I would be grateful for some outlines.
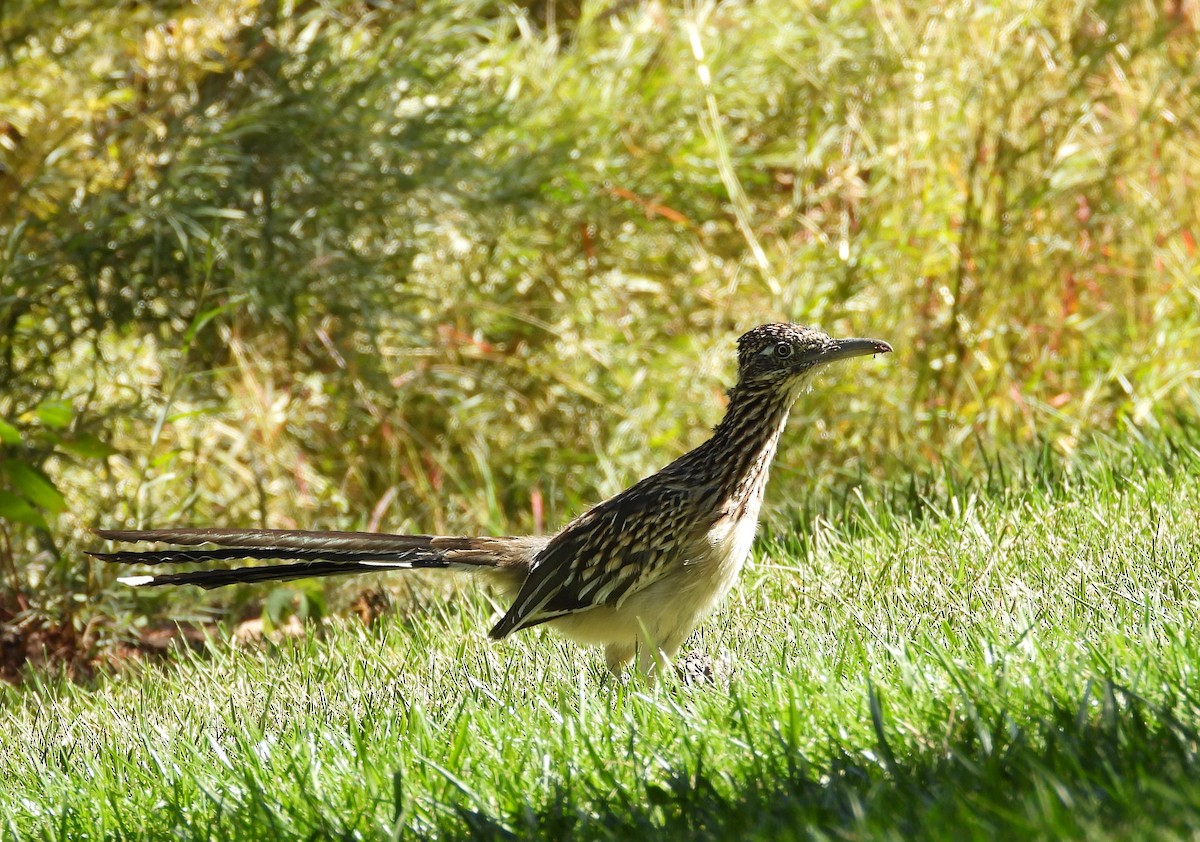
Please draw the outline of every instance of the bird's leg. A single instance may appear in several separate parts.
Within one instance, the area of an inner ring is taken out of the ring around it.
[[[637,659],[639,671],[646,676],[650,683],[655,683],[657,674],[661,674],[671,669],[672,664],[682,644],[682,640],[676,635],[672,635],[661,641],[648,640],[644,638],[640,640],[637,649]]]
[[[635,656],[635,646],[622,643],[611,643],[606,646],[605,655],[607,666],[613,676],[619,678],[625,671]]]

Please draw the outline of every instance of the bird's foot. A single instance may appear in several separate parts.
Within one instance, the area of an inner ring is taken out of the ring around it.
[[[699,650],[693,650],[685,655],[677,665],[677,671],[681,683],[688,686],[715,683],[714,663],[707,653]]]

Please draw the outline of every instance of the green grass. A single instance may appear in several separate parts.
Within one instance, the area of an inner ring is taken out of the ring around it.
[[[203,652],[105,677],[88,688],[39,674],[22,689],[0,690],[0,813],[6,833],[15,837],[422,838],[814,838],[1185,838],[1200,834],[1200,696],[1197,692],[1200,522],[1200,450],[1180,440],[1099,445],[1073,464],[1040,457],[993,462],[990,474],[966,481],[945,475],[893,486],[870,484],[789,524],[775,523],[731,602],[689,643],[718,660],[715,684],[649,686],[606,679],[600,657],[540,633],[493,645],[481,632],[495,608],[480,596],[433,604],[370,628],[336,618],[302,640],[248,650],[214,638]]]
[[[64,642],[0,690],[0,836],[69,837],[581,836],[642,837],[1197,836],[1197,461],[1195,450],[1200,259],[1200,65],[1192,5],[1034,1],[976,6],[852,0],[665,3],[560,3],[424,2],[11,3],[0,4],[0,654],[20,667],[23,640]],[[289,595],[260,589],[137,596],[81,551],[95,546],[86,526],[182,524],[509,533],[553,526],[695,445],[719,415],[739,331],[774,318],[891,340],[896,354],[829,374],[799,405],[782,447],[757,565],[693,643],[729,665],[713,686],[647,686],[605,680],[599,658],[537,633],[497,646],[482,637],[495,606],[472,590],[450,603],[423,578],[400,614],[371,631],[336,614],[305,640],[258,650],[215,639],[205,650],[76,685],[64,679],[159,618],[244,617]]]

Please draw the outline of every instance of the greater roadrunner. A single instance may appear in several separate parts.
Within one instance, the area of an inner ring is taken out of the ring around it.
[[[91,553],[104,561],[149,564],[235,559],[289,560],[289,564],[124,577],[121,581],[134,586],[195,584],[209,589],[237,583],[421,568],[444,568],[486,573],[513,602],[489,633],[494,640],[545,622],[584,645],[604,645],[608,667],[617,674],[635,657],[645,673],[672,660],[695,625],[719,603],[734,583],[749,552],[756,528],[769,467],[792,404],[817,368],[837,360],[892,351],[889,343],[871,339],[833,339],[819,330],[786,323],[757,326],[738,340],[738,375],[726,413],[709,440],[657,472],[579,516],[551,536],[467,537],[254,529],[184,528],[149,530],[97,530],[99,537],[122,542],[156,541],[191,547],[210,544],[216,548]]]

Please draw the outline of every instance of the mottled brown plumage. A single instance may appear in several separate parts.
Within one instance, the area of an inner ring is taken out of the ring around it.
[[[291,564],[126,577],[125,582],[138,586],[194,584],[209,588],[236,583],[414,568],[442,568],[474,571],[488,576],[514,601],[489,634],[496,639],[545,622],[581,643],[605,646],[608,666],[617,673],[636,655],[646,672],[673,658],[691,630],[729,592],[750,550],[772,458],[792,404],[816,368],[839,359],[892,351],[887,343],[876,340],[835,340],[820,331],[793,324],[768,324],[749,331],[738,342],[738,382],[731,391],[727,413],[708,441],[637,484],[588,510],[550,537],[460,537],[279,530],[205,529],[99,530],[100,537],[123,542],[156,541],[191,547],[209,544],[216,548],[92,554],[107,561],[151,564],[243,558],[289,560]]]

